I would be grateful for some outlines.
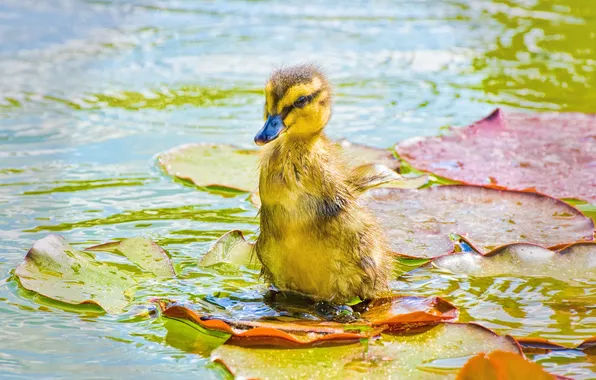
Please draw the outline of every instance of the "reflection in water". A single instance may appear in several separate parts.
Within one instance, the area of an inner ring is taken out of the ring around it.
[[[186,329],[178,334],[165,329],[163,320],[130,317],[153,297],[165,297],[201,305],[205,310],[264,315],[272,311],[262,300],[266,290],[257,271],[227,267],[197,268],[197,262],[215,239],[231,228],[256,233],[256,212],[243,195],[224,197],[173,181],[155,166],[155,154],[188,142],[223,142],[249,148],[262,119],[261,87],[273,66],[313,60],[324,65],[338,92],[329,134],[385,148],[406,137],[438,134],[444,125],[464,125],[489,113],[493,102],[519,107],[594,112],[596,3],[590,0],[495,1],[431,0],[361,2],[211,2],[180,0],[161,1],[9,0],[0,3],[0,201],[0,272],[6,281],[0,283],[0,364],[4,376],[39,378],[100,374],[105,377],[216,378],[224,376],[203,357],[209,350],[209,342],[195,339]],[[168,250],[180,275],[176,280],[149,282],[138,290],[129,314],[118,317],[88,312],[74,313],[19,289],[11,274],[34,241],[49,233],[60,233],[77,248],[136,235],[151,237]],[[393,282],[396,293],[443,296],[460,307],[462,320],[475,320],[499,331],[522,336],[540,336],[573,345],[595,333],[594,306],[596,299],[594,281],[504,277],[486,278],[457,276],[426,267]],[[552,352],[535,358],[559,373],[587,379],[596,373],[593,357],[577,353]]]
[[[596,2],[589,0],[573,0],[521,1],[495,1],[485,4],[483,11],[503,26],[503,31],[490,46],[489,50],[474,60],[474,69],[486,74],[480,86],[495,103],[534,109],[585,112],[590,113],[596,112]]]

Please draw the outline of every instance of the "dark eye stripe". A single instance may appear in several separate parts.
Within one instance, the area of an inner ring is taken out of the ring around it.
[[[296,108],[294,104],[292,104],[283,108],[281,112],[279,113],[283,121],[291,111],[295,108]],[[310,103],[310,102],[318,96],[322,91],[323,90],[317,90],[317,91],[304,97],[307,99],[306,104]]]

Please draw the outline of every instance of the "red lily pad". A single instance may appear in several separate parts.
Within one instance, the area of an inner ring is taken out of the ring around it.
[[[56,235],[49,235],[37,241],[27,254],[23,262],[16,268],[15,273],[22,287],[52,299],[73,305],[86,304],[96,304],[108,313],[121,313],[127,305],[132,295],[132,288],[139,283],[140,278],[137,272],[130,271],[125,265],[100,262],[91,254],[76,250],[66,242],[63,237]],[[161,248],[146,239],[126,239],[118,244],[120,253],[129,258],[135,268],[145,277],[167,276],[172,277],[174,273],[171,263]],[[150,260],[158,255],[161,259],[154,263]]]
[[[396,146],[397,153],[415,167],[453,180],[480,185],[494,185],[517,190],[532,189],[559,198],[574,198],[596,203],[596,115],[589,115],[573,113],[551,113],[533,114],[506,112],[498,109],[486,118],[468,127],[453,129],[445,136],[424,138],[413,141],[404,141]]]
[[[462,252],[441,257],[433,261],[433,265],[453,272],[481,276],[498,276],[503,274],[525,276],[546,276],[562,280],[596,279],[596,242],[571,244],[559,252],[551,250],[537,245],[522,243],[507,245],[499,248],[484,256],[478,254],[474,252]]]
[[[430,258],[437,257],[453,252],[454,246],[450,239],[450,234],[458,234],[465,238],[478,252],[486,254],[502,245],[523,242],[553,246],[576,241],[593,241],[594,223],[575,208],[554,198],[531,192],[509,191],[476,186],[460,185],[451,185],[415,190],[376,188],[366,193],[371,197],[364,202],[376,215],[385,230],[392,248],[397,253],[409,256]]]
[[[512,338],[499,336],[489,330],[474,324],[459,324],[441,323],[417,333],[391,334],[382,334],[379,339],[370,339],[366,342],[332,347],[325,347],[290,349],[265,348],[251,349],[230,345],[222,345],[212,352],[211,359],[224,365],[231,374],[239,378],[303,378],[307,373],[310,378],[379,378],[418,379],[444,378],[450,374],[455,375],[463,363],[463,359],[481,352],[500,350],[520,354],[520,348]]]
[[[362,319],[352,324],[343,324],[336,322],[288,319],[233,320],[229,318],[225,318],[203,315],[187,307],[175,304],[161,303],[162,313],[165,317],[181,320],[196,326],[200,331],[211,332],[217,335],[229,334],[230,338],[226,343],[245,346],[271,346],[288,347],[311,346],[329,343],[341,343],[352,342],[377,335],[386,330],[397,331],[447,321],[452,321],[457,318],[457,310],[453,305],[442,299],[438,298],[404,297],[392,297],[373,301],[366,312],[362,314]]]
[[[160,155],[158,159],[159,165],[169,174],[177,178],[189,181],[201,188],[214,189],[224,189],[243,192],[255,191],[258,186],[258,170],[259,150],[240,149],[230,145],[202,144],[187,144],[170,150]],[[348,142],[343,140],[336,143],[342,148],[348,162],[351,166],[356,167],[367,164],[380,164],[392,170],[399,168],[399,162],[389,150],[375,148]]]
[[[521,355],[514,353],[497,350],[488,354],[480,353],[470,359],[465,365],[459,373],[456,380],[474,380],[478,379],[495,380],[524,380],[528,379],[537,380],[552,380],[556,378],[544,370],[539,364],[528,361]]]

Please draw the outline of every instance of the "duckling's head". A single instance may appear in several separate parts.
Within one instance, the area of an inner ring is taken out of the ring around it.
[[[264,126],[256,135],[254,140],[257,145],[264,145],[280,137],[291,138],[308,138],[318,135],[326,125],[331,115],[331,90],[330,85],[322,72],[314,64],[304,64],[277,70],[273,72],[266,85],[265,90],[266,99],[264,117],[266,121]]]

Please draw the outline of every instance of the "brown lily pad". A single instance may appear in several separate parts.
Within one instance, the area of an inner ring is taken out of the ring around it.
[[[451,185],[414,190],[378,188],[367,191],[369,198],[364,202],[376,215],[385,230],[392,248],[397,253],[410,256],[432,258],[451,253],[455,247],[448,236],[458,234],[465,238],[479,253],[486,254],[503,245],[520,242],[532,243],[554,246],[576,241],[593,241],[594,223],[575,208],[559,200],[533,192],[508,191],[477,186],[461,185]]]
[[[573,113],[546,113],[536,114],[505,112],[498,109],[486,118],[468,127],[452,129],[446,136],[424,138],[402,142],[396,146],[397,153],[414,167],[454,180],[479,185],[494,185],[517,190],[532,189],[559,198],[573,198],[582,199],[592,203],[596,202],[596,115],[589,115]]]
[[[523,276],[547,276],[565,281],[581,279],[596,279],[596,243],[578,243],[570,245],[558,252],[537,245],[524,243],[513,244],[500,247],[484,256],[478,254],[474,252],[462,252],[441,257],[433,261],[433,265],[453,272],[481,276],[497,276],[505,274]]]
[[[229,334],[230,338],[226,343],[245,346],[272,346],[287,347],[310,346],[331,343],[341,343],[352,342],[378,335],[383,331],[395,331],[455,320],[457,316],[457,309],[451,303],[439,298],[405,297],[393,297],[373,301],[362,315],[362,319],[351,324],[343,324],[336,322],[319,321],[292,319],[279,319],[271,318],[255,320],[239,320],[203,315],[185,306],[163,302],[159,304],[165,317],[181,320],[196,326],[200,330],[217,334]]]
[[[458,374],[457,380],[477,380],[475,379],[497,380],[501,379],[506,380],[524,380],[528,379],[537,380],[552,380],[556,378],[544,370],[539,364],[528,361],[521,355],[514,353],[497,350],[488,354],[480,353],[470,359]]]
[[[546,339],[534,337],[529,337],[515,338],[525,353],[540,354],[544,354],[553,351],[584,351],[591,354],[596,350],[596,336],[583,341],[580,345],[574,347],[570,347],[553,342]]]
[[[201,188],[216,189],[224,189],[243,192],[252,192],[258,188],[258,170],[259,150],[242,149],[229,145],[203,144],[187,144],[170,150],[160,155],[158,159],[159,165],[169,174],[177,178],[189,181]],[[398,169],[399,162],[388,149],[380,149],[352,143],[343,140],[336,143],[344,150],[347,161],[351,166],[356,167],[367,164],[379,164],[387,167],[392,170]]]
[[[252,349],[229,345],[223,345],[214,350],[211,355],[212,360],[221,363],[237,378],[260,378],[267,379],[290,378],[303,378],[307,373],[310,378],[387,378],[410,379],[440,379],[451,373],[453,377],[463,364],[461,359],[483,352],[498,350],[520,354],[520,348],[511,337],[502,337],[480,326],[473,324],[458,324],[442,323],[415,334],[411,332],[403,334],[382,334],[379,339],[369,339],[367,343],[328,347],[289,349],[264,348]]]
[[[23,262],[16,268],[15,273],[22,287],[35,292],[51,299],[74,305],[85,304],[96,304],[108,313],[121,313],[127,305],[132,294],[131,288],[138,283],[139,277],[124,266],[113,263],[103,263],[96,260],[91,254],[76,250],[66,242],[63,237],[56,235],[49,235],[37,241],[27,254]],[[167,256],[163,257],[155,264],[149,264],[151,259],[145,260],[142,255],[153,257],[158,254],[162,254],[161,248],[151,245],[149,250],[145,239],[128,241],[119,242],[122,255],[131,258],[132,265],[148,277],[156,277],[157,273],[171,277],[174,275],[172,266]]]

